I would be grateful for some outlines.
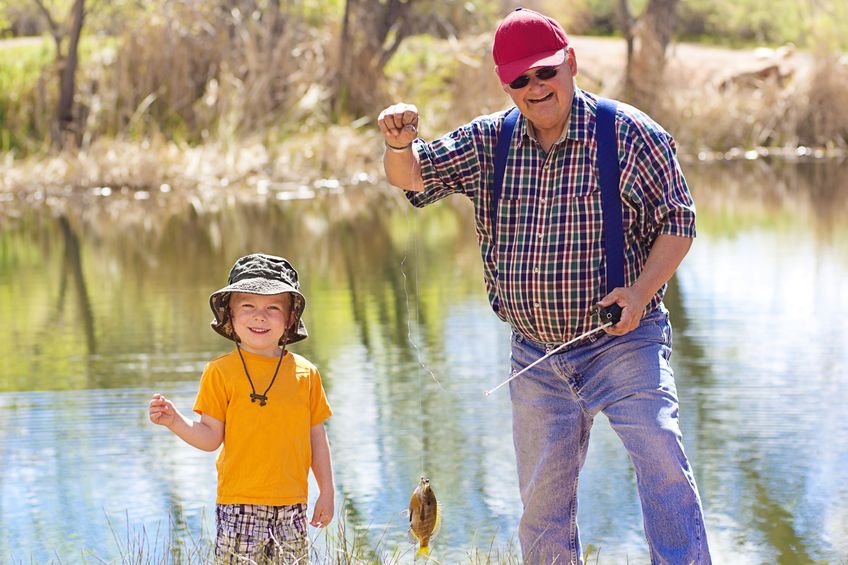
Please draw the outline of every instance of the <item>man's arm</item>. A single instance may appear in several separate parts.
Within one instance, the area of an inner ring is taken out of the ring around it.
[[[400,103],[387,108],[380,113],[378,120],[378,125],[383,134],[386,147],[383,159],[383,164],[387,179],[392,185],[407,190],[418,192],[423,191],[423,180],[419,161],[415,152],[412,147],[412,143],[417,135],[419,115],[417,109],[414,105]]]
[[[640,275],[632,286],[616,288],[600,301],[599,305],[605,307],[616,303],[623,308],[620,321],[614,326],[605,331],[612,335],[623,335],[638,327],[645,308],[659,288],[670,279],[690,249],[692,242],[692,238],[662,234],[658,236],[649,254],[648,258]]]

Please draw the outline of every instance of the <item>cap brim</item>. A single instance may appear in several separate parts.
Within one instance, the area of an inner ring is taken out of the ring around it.
[[[289,292],[295,293],[299,295],[301,294],[296,288],[284,282],[262,278],[252,278],[238,281],[213,293],[215,295],[225,293],[238,292],[250,294],[267,295],[279,294]]]
[[[531,56],[503,65],[496,66],[496,71],[502,83],[507,84],[511,82],[528,70],[533,68],[547,66],[559,66],[565,61],[565,47],[554,50],[535,54]]]

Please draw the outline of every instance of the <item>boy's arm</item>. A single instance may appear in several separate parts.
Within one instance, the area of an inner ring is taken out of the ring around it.
[[[165,426],[187,443],[199,449],[206,451],[214,451],[220,446],[224,438],[224,423],[211,416],[203,413],[199,422],[189,419],[176,409],[172,402],[157,393],[150,402],[149,409],[150,418],[153,423]]]
[[[168,428],[187,443],[199,449],[206,451],[214,451],[222,444],[224,437],[224,423],[205,413],[201,414],[201,421],[197,421],[191,420],[179,413],[179,417],[174,424]]]
[[[332,520],[334,513],[334,483],[330,450],[326,432],[323,423],[319,423],[310,428],[310,437],[312,454],[311,467],[320,491],[319,497],[317,499],[310,524],[315,527],[326,527]]]

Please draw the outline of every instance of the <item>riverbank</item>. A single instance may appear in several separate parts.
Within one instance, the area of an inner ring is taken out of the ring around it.
[[[6,217],[20,205],[43,202],[60,209],[68,203],[88,212],[105,201],[122,203],[109,214],[133,214],[142,202],[155,201],[162,206],[191,203],[199,212],[227,201],[273,197],[281,199],[302,198],[363,183],[382,184],[382,141],[372,116],[366,116],[345,125],[330,125],[315,129],[300,128],[284,136],[266,130],[243,138],[225,137],[200,145],[173,142],[160,135],[138,141],[100,137],[86,143],[80,150],[18,158],[10,151],[0,162],[0,197]],[[848,58],[820,57],[785,46],[775,49],[731,49],[682,43],[671,46],[666,75],[669,94],[656,109],[655,118],[675,136],[682,161],[838,159],[848,158],[848,146],[839,132],[848,127]],[[458,71],[448,78],[440,97],[433,97],[402,61],[426,50],[411,40],[406,55],[387,68],[393,98],[418,104],[422,115],[422,135],[430,139],[477,115],[505,108],[509,102],[492,72],[488,33],[458,42],[428,42],[430,65],[451,59]],[[625,43],[620,39],[577,36],[571,38],[578,58],[578,84],[585,89],[613,97],[625,62]],[[834,139],[815,148],[802,145],[798,133],[807,122],[833,127]],[[813,90],[819,98],[829,93],[826,114],[810,116],[819,103],[813,100]],[[473,83],[475,96],[467,95]],[[425,66],[418,73],[433,71]]]

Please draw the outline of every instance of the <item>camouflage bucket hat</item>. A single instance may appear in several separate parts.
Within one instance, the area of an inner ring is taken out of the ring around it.
[[[221,335],[236,342],[240,341],[233,329],[229,308],[230,297],[232,292],[262,295],[272,295],[289,292],[292,296],[292,306],[296,316],[296,320],[281,338],[280,345],[295,343],[309,337],[306,328],[301,318],[305,305],[305,298],[299,289],[298,275],[291,263],[284,258],[260,253],[256,253],[239,258],[230,271],[227,286],[213,293],[209,300],[215,319],[211,323],[212,328]]]

